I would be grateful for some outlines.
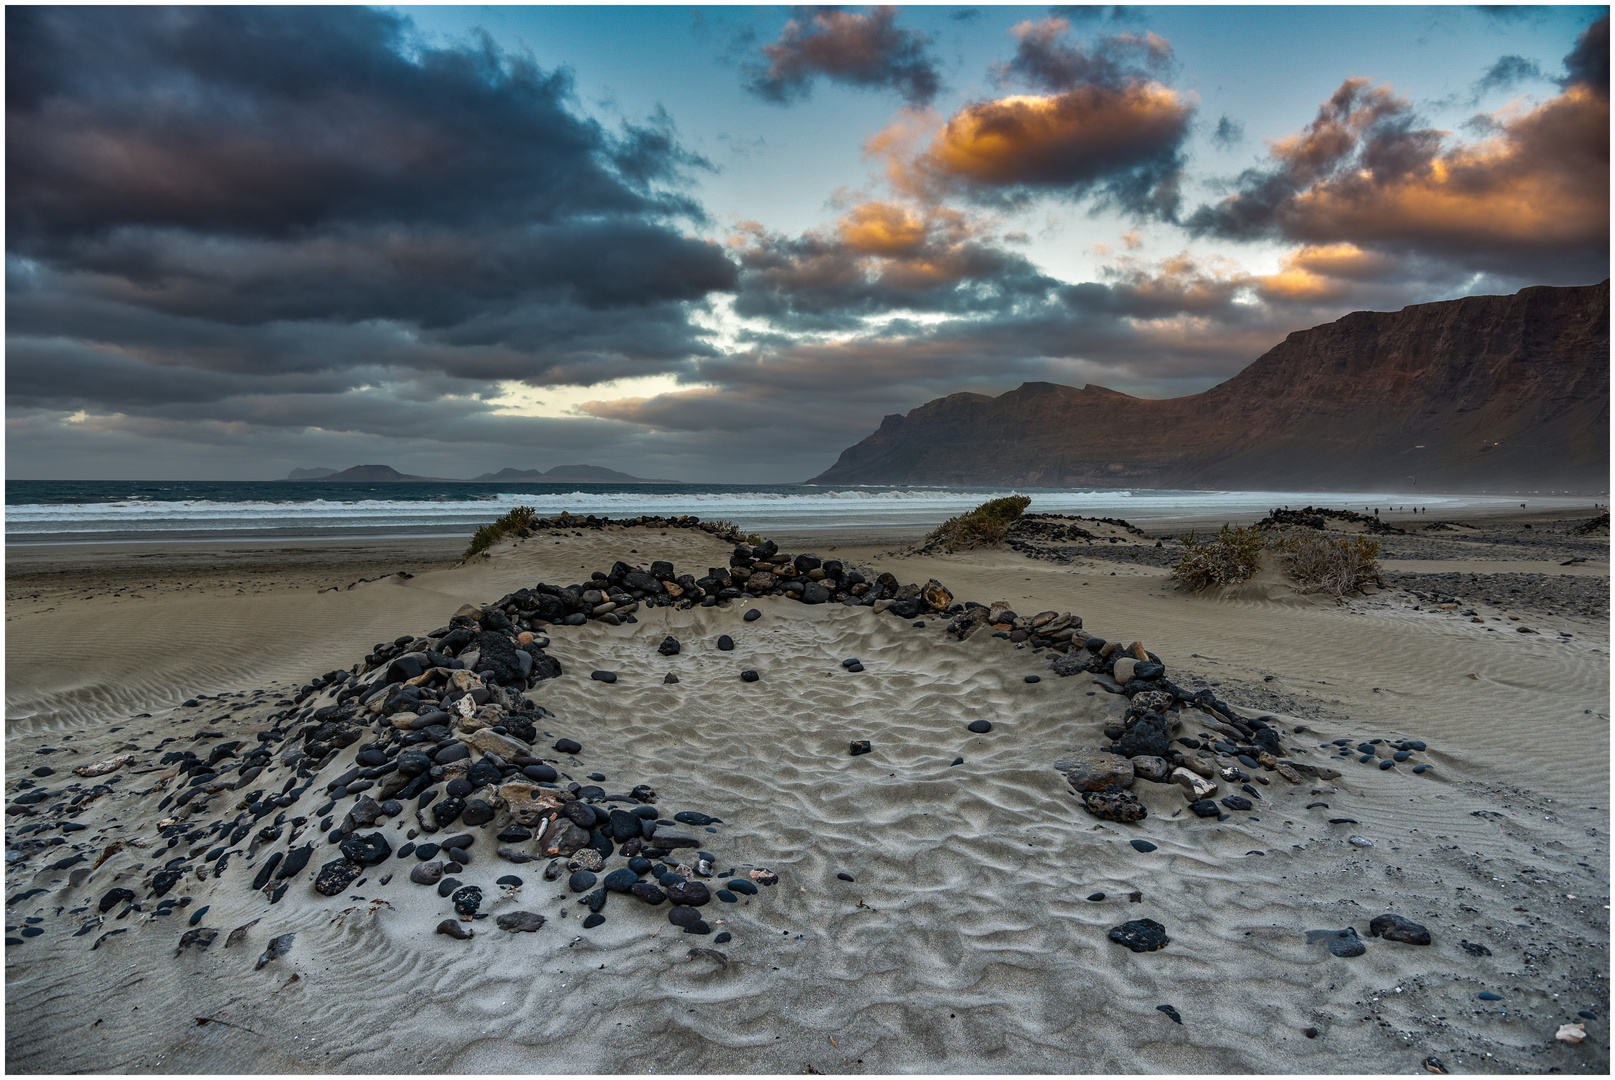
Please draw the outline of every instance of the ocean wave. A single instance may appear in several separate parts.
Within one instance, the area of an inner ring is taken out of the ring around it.
[[[1016,493],[1016,489],[980,490],[851,487],[825,490],[733,490],[514,492],[447,493],[430,498],[184,499],[161,500],[139,497],[102,501],[13,504],[6,508],[7,537],[142,535],[263,532],[443,528],[473,527],[517,505],[531,505],[541,514],[595,514],[615,517],[696,515],[759,530],[935,525],[988,499]],[[1399,505],[1412,500],[1382,493],[1333,493],[1039,489],[1031,491],[1033,512],[1138,518],[1259,513],[1275,506],[1315,503],[1356,508]],[[1420,496],[1418,504],[1438,510],[1459,505],[1513,505],[1507,498]]]

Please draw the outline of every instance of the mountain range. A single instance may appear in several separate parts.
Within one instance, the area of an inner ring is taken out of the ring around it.
[[[588,465],[561,465],[544,472],[534,469],[521,470],[508,467],[496,472],[485,473],[467,481],[404,474],[386,465],[360,465],[341,471],[323,468],[293,469],[287,479],[297,481],[366,483],[413,482],[436,482],[441,483],[480,482],[517,483],[677,484],[683,481],[641,478],[603,467]]]
[[[904,415],[893,414],[810,483],[1193,489],[1463,491],[1540,490],[1607,491],[1609,476],[1609,283],[1608,279],[1594,286],[1528,288],[1509,296],[1478,296],[1406,307],[1396,312],[1354,312],[1328,324],[1295,332],[1227,381],[1199,394],[1170,399],[1141,399],[1102,387],[1028,383],[998,397],[963,392],[926,403]]]

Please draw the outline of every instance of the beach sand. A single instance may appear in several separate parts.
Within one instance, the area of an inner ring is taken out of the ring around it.
[[[7,802],[38,766],[57,770],[38,784],[63,787],[71,767],[134,751],[128,778],[76,816],[86,830],[29,834],[63,842],[7,868],[7,934],[43,930],[6,949],[7,1070],[205,1072],[1410,1072],[1432,1055],[1454,1072],[1609,1072],[1609,538],[1600,557],[1561,568],[1570,521],[1473,520],[1474,532],[1387,538],[1387,579],[1433,595],[1442,582],[1465,585],[1457,610],[1396,587],[1342,605],[1291,591],[1275,570],[1221,595],[1178,592],[1152,552],[1170,530],[1062,558],[1004,550],[921,557],[901,553],[911,536],[882,532],[775,539],[909,582],[943,581],[958,599],[1080,614],[1089,633],[1146,644],[1184,687],[1208,686],[1248,715],[1280,716],[1294,760],[1340,768],[1339,780],[1290,786],[1274,776],[1251,812],[1200,820],[1175,786],[1135,783],[1150,817],[1125,826],[1089,817],[1051,763],[1072,747],[1097,747],[1125,700],[984,632],[959,643],[934,616],[921,628],[872,610],[765,598],[712,609],[640,611],[636,625],[554,628],[550,650],[567,672],[527,693],[554,714],[544,729],[584,744],[569,772],[606,774],[608,792],[650,783],[663,813],[696,809],[723,819],[706,841],[723,867],[770,867],[780,884],[703,912],[732,942],[680,933],[659,909],[615,896],[593,930],[564,883],[493,857],[490,836],[459,878],[497,896],[496,877],[521,875],[521,895],[490,907],[546,914],[538,933],[507,934],[483,919],[469,942],[433,934],[451,903],[406,879],[414,858],[389,861],[341,898],[321,897],[300,877],[275,906],[253,891],[245,854],[222,877],[180,884],[192,906],[85,927],[107,889],[140,883],[170,856],[154,831],[158,753],[247,734],[310,677],[358,662],[376,643],[442,626],[456,610],[541,581],[569,584],[613,563],[671,559],[683,573],[726,564],[729,546],[698,530],[610,530],[498,544],[489,559],[455,567],[456,542],[30,548],[7,552]],[[1337,738],[1424,739],[1434,770],[1421,776],[1332,758],[1318,745]],[[1138,917],[1164,924],[1171,944],[1136,955],[1106,938],[1109,928]],[[1428,926],[1435,944],[1419,947],[1370,938],[1368,920],[1390,911]],[[1367,953],[1335,958],[1306,931],[1353,926]],[[222,934],[208,950],[175,951],[191,912]],[[292,951],[255,972],[257,955],[279,934],[296,933]],[[414,822],[412,806],[378,825],[397,848]],[[8,852],[27,824],[47,818],[7,814]],[[108,842],[144,837],[88,872]],[[1584,1043],[1555,1040],[1565,1022],[1586,1023]],[[656,653],[667,633],[685,645],[675,658]],[[314,870],[335,852],[316,834]],[[251,922],[244,942],[226,949],[225,934]],[[873,753],[849,757],[850,739],[870,739]],[[588,679],[597,667],[619,673],[613,686]],[[193,695],[243,695],[181,708]],[[719,948],[727,967],[689,949]]]

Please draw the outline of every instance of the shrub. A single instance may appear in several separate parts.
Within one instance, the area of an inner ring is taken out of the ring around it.
[[[473,535],[470,544],[462,556],[462,562],[480,554],[485,554],[488,548],[498,541],[522,529],[530,526],[536,515],[535,509],[531,507],[521,506],[513,509],[493,522],[479,527]]]
[[[762,544],[764,539],[760,534],[743,532],[737,524],[726,520],[711,521],[714,533],[717,537],[733,542],[756,546]]]
[[[957,549],[996,546],[1004,540],[1011,524],[1020,517],[1032,500],[1028,497],[1017,495],[987,501],[966,514],[949,519],[926,537],[924,547],[941,547],[950,552]]]
[[[1327,593],[1340,602],[1348,595],[1363,592],[1368,584],[1384,585],[1377,562],[1380,549],[1379,542],[1364,535],[1330,537],[1315,532],[1286,538],[1275,545],[1286,557],[1288,574],[1297,581],[1297,591],[1303,593]]]
[[[1226,523],[1215,538],[1201,539],[1193,532],[1181,539],[1186,551],[1170,572],[1170,576],[1183,582],[1198,592],[1212,585],[1222,586],[1236,584],[1247,580],[1261,568],[1261,552],[1267,545],[1266,530],[1260,527],[1231,526]]]

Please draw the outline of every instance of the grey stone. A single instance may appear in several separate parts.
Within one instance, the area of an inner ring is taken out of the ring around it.
[[[1064,774],[1071,786],[1079,792],[1102,791],[1114,786],[1131,787],[1135,776],[1134,765],[1129,759],[1103,751],[1074,751],[1054,762],[1054,768]]]

